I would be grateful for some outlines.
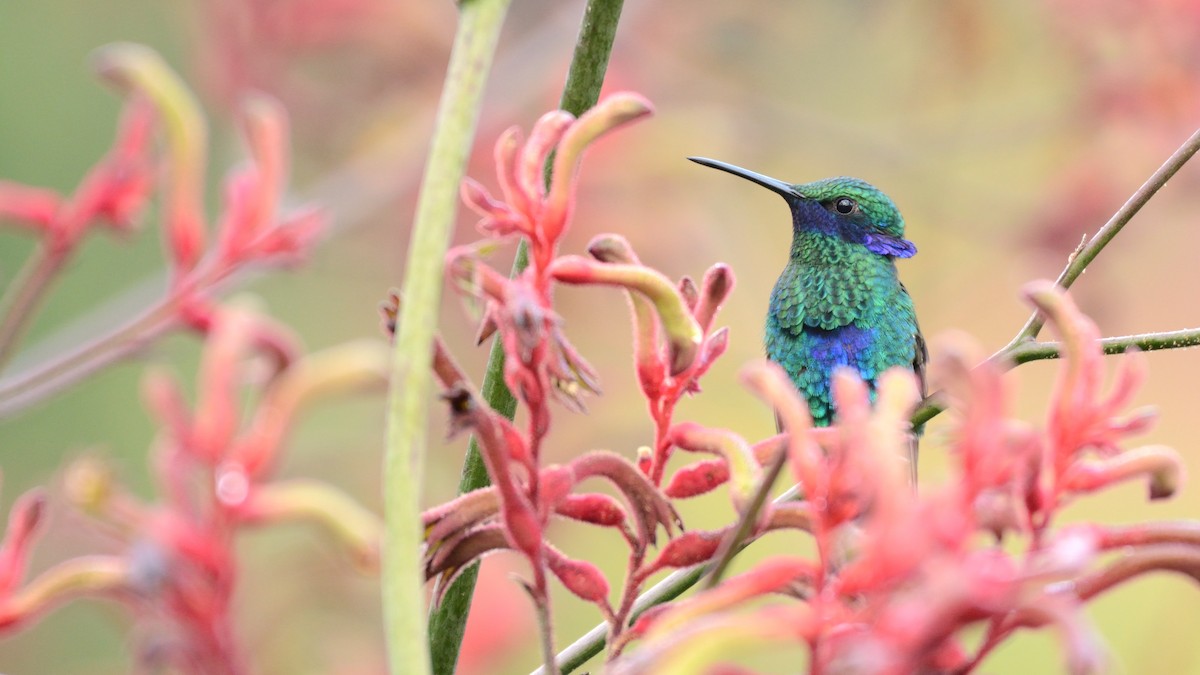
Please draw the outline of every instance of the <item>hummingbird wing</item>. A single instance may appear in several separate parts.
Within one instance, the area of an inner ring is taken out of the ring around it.
[[[914,355],[912,363],[913,371],[917,378],[920,397],[924,399],[928,394],[927,387],[926,368],[929,358],[928,350],[926,342],[914,315],[913,319],[914,331]],[[923,431],[923,425],[913,429],[909,444],[910,456],[910,468],[912,485],[916,488],[918,475],[919,438]],[[901,289],[907,295],[907,290],[901,282]]]
[[[914,357],[912,363],[912,368],[918,380],[919,392],[922,399],[928,395],[927,386],[926,370],[929,356],[927,344],[914,315],[913,319],[914,333]],[[901,282],[901,290],[908,296],[908,291]]]

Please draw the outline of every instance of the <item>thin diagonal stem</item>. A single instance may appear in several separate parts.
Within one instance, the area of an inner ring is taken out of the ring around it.
[[[34,312],[66,258],[66,252],[58,249],[49,241],[43,241],[31,256],[0,302],[0,371],[2,371],[15,352],[20,339]]]
[[[704,588],[712,588],[717,585],[734,557],[744,546],[753,533],[761,511],[786,461],[788,454],[786,447],[781,447],[779,451],[760,480],[752,499],[740,515],[737,524],[721,543],[716,555],[712,571],[705,580]]]
[[[1065,289],[1069,288],[1123,228],[1145,205],[1200,149],[1200,129],[1197,129],[1144,183],[1091,239],[1071,256],[1056,283]],[[1045,323],[1045,317],[1035,311],[1011,341],[987,360],[1008,369],[1030,361],[1059,357],[1058,343],[1034,341]],[[1192,330],[1104,338],[1101,342],[1105,354],[1119,354],[1133,345],[1145,350],[1170,349],[1196,345]],[[911,417],[914,426],[926,423],[945,409],[940,392],[934,392],[924,399]]]
[[[1099,254],[1160,189],[1200,150],[1200,129],[1197,129],[1125,203],[1109,220],[1075,255],[1071,256],[1056,283],[1065,289],[1069,288]],[[1035,339],[1044,325],[1045,317],[1039,312],[1034,312],[1014,338],[1001,352],[1009,351],[1019,343]]]
[[[124,324],[68,353],[57,357],[52,361],[6,379],[0,382],[0,420],[8,417],[75,384],[100,369],[140,349],[151,340],[178,326],[177,310],[178,297],[172,296],[145,310]]]

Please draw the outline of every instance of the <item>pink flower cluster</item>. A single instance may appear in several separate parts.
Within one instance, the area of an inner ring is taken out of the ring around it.
[[[114,145],[108,154],[90,170],[74,193],[68,197],[46,189],[0,180],[0,218],[36,233],[56,255],[65,256],[78,242],[93,223],[102,223],[118,231],[130,230],[153,189],[154,179],[150,148],[154,124],[154,110],[150,103],[138,95],[127,103]]]
[[[13,511],[0,555],[0,633],[12,631],[57,605],[79,597],[102,597],[120,601],[143,622],[148,643],[141,656],[146,666],[172,666],[189,673],[247,673],[246,658],[232,625],[231,604],[238,568],[233,538],[243,528],[283,521],[309,521],[323,527],[345,546],[359,566],[372,571],[377,565],[381,525],[376,517],[329,484],[307,479],[272,480],[273,465],[299,410],[315,399],[339,392],[382,388],[386,382],[387,354],[382,345],[352,344],[296,359],[294,341],[262,316],[236,305],[217,310],[211,315],[194,405],[190,411],[174,379],[153,370],[145,379],[145,401],[163,429],[151,452],[151,463],[161,499],[149,504],[121,488],[106,463],[94,456],[76,460],[67,468],[64,491],[77,508],[90,515],[121,551],[63,560],[22,586],[28,556],[46,501],[38,490],[20,497]],[[260,353],[266,355],[270,372],[257,379],[258,408],[243,425],[239,411],[247,373],[261,369]]]
[[[273,478],[275,463],[299,412],[314,401],[337,393],[385,387],[388,350],[381,344],[351,344],[304,356],[292,334],[244,302],[221,304],[212,295],[213,285],[248,264],[288,262],[308,250],[323,219],[313,208],[282,214],[280,204],[289,161],[287,120],[280,106],[265,98],[249,101],[243,120],[250,161],[229,176],[215,244],[210,245],[202,204],[206,128],[189,94],[156,54],[136,45],[112,45],[97,54],[100,71],[132,92],[116,145],[69,198],[26,186],[0,183],[0,214],[42,237],[40,263],[0,322],[0,355],[12,347],[37,298],[94,222],[127,230],[155,186],[163,195],[162,214],[172,278],[166,299],[135,322],[29,374],[0,384],[0,403],[16,402],[55,373],[73,369],[86,375],[122,349],[133,349],[177,324],[188,327],[206,340],[192,406],[174,378],[155,370],[145,377],[144,400],[162,430],[149,455],[159,499],[146,501],[123,489],[100,457],[84,457],[69,464],[63,484],[66,495],[111,540],[113,552],[70,558],[26,578],[30,552],[48,509],[46,496],[36,490],[17,498],[0,551],[0,637],[13,633],[60,604],[82,597],[111,599],[126,606],[143,627],[139,666],[200,674],[249,672],[245,650],[233,628],[232,601],[238,574],[234,535],[248,527],[288,520],[317,523],[345,547],[361,568],[376,569],[382,528],[377,517],[331,485],[315,480]],[[150,140],[161,129],[166,147],[162,171]]]
[[[186,327],[203,334],[211,321],[213,288],[234,273],[254,265],[278,265],[300,260],[311,247],[326,218],[312,206],[286,212],[280,207],[287,179],[289,145],[287,116],[279,105],[265,96],[246,100],[241,120],[249,158],[245,165],[230,172],[225,182],[225,200],[216,225],[215,242],[210,242],[209,219],[203,209],[207,127],[191,94],[156,53],[140,45],[114,44],[96,51],[97,71],[130,95],[114,149],[93,168],[73,195],[66,197],[39,188],[0,181],[0,218],[39,236],[42,243],[32,257],[26,275],[16,280],[0,323],[0,368],[13,353],[39,302],[89,231],[102,223],[127,232],[154,191],[161,195],[159,210],[172,280],[164,298],[135,320],[70,352],[36,365],[25,372],[0,381],[0,412],[25,406],[140,347],[172,329]],[[153,140],[160,133],[164,152],[156,152]]]
[[[995,646],[1019,628],[1057,626],[1074,672],[1092,672],[1102,663],[1102,649],[1082,617],[1081,605],[1104,589],[1147,570],[1170,569],[1200,577],[1200,527],[1170,522],[1115,529],[1094,525],[1053,526],[1054,515],[1075,497],[1132,478],[1149,478],[1152,499],[1171,495],[1180,480],[1181,464],[1172,450],[1156,446],[1125,450],[1125,439],[1148,426],[1149,413],[1122,414],[1142,376],[1139,359],[1127,357],[1111,394],[1100,395],[1103,368],[1097,330],[1061,290],[1048,283],[1031,284],[1026,294],[1062,336],[1065,364],[1043,429],[1009,418],[1001,372],[966,349],[948,346],[939,361],[947,397],[960,417],[951,441],[958,471],[950,484],[915,494],[903,465],[910,439],[910,417],[920,398],[913,373],[897,370],[883,375],[874,407],[867,387],[853,372],[837,372],[833,385],[839,417],[831,429],[813,429],[806,407],[782,370],[767,361],[749,366],[743,374],[746,385],[775,410],[785,432],[753,443],[728,430],[672,420],[675,406],[726,348],[728,332],[712,328],[714,316],[734,284],[731,271],[716,264],[698,286],[688,278],[676,284],[641,263],[625,240],[613,234],[593,238],[587,256],[559,255],[556,246],[570,216],[576,163],[584,145],[610,128],[649,111],[641,98],[620,93],[577,120],[560,110],[543,116],[526,142],[512,129],[499,139],[495,154],[502,200],[469,179],[462,188],[465,201],[483,217],[479,228],[496,239],[520,235],[529,242],[530,266],[511,280],[480,261],[481,243],[449,252],[447,273],[461,290],[486,306],[482,337],[498,332],[506,356],[504,380],[529,410],[527,429],[521,429],[483,404],[440,343],[433,361],[451,409],[453,429],[474,432],[493,484],[424,512],[426,578],[438,579],[435,601],[458,573],[487,553],[508,549],[522,553],[533,573],[526,587],[538,608],[547,655],[553,642],[546,578],[553,575],[575,595],[598,606],[608,625],[609,667],[614,673],[657,672],[712,666],[711,672],[739,672],[720,660],[729,648],[783,641],[809,645],[811,672],[964,673],[974,670]],[[597,375],[567,340],[552,301],[554,283],[613,285],[626,290],[634,325],[635,373],[654,423],[654,440],[635,460],[594,450],[561,465],[543,466],[539,448],[550,423],[552,398],[581,411],[583,393],[598,391]],[[634,598],[648,580],[663,569],[693,567],[773,530],[798,530],[814,538],[816,558],[778,557],[681,602],[652,609],[630,624]],[[625,585],[613,605],[608,578],[592,562],[570,558],[546,540],[547,524],[557,516],[620,530],[630,549]],[[696,496],[727,484],[733,506],[746,522],[709,531],[684,531],[670,500]],[[802,497],[759,506],[760,496],[782,466],[789,468]],[[680,467],[663,486],[665,464],[677,450],[708,456]],[[575,491],[581,480],[607,478],[620,496]],[[962,631],[980,624],[984,641],[969,647]],[[543,168],[554,150],[551,183],[543,186]],[[652,557],[660,526],[670,537]],[[999,546],[1005,539],[1021,542],[1017,554]]]
[[[919,396],[912,374],[892,370],[881,380],[874,410],[863,382],[849,372],[838,373],[833,384],[840,419],[829,433],[814,433],[802,404],[780,370],[768,364],[748,368],[748,383],[778,410],[787,433],[787,462],[805,498],[768,507],[760,520],[769,524],[780,507],[801,512],[782,517],[811,533],[817,547],[817,558],[780,557],[687,600],[649,611],[637,620],[630,637],[642,638],[640,646],[615,662],[612,673],[655,672],[680,663],[717,663],[731,647],[789,642],[807,644],[811,651],[810,672],[901,673],[964,673],[973,671],[996,645],[1019,629],[1053,626],[1060,632],[1071,673],[1096,672],[1103,662],[1102,644],[1083,617],[1082,605],[1098,594],[1131,577],[1151,571],[1178,571],[1200,579],[1200,528],[1193,523],[1153,523],[1116,528],[1093,524],[1052,527],[1052,519],[1069,500],[1127,479],[1148,479],[1151,499],[1171,496],[1181,479],[1181,461],[1172,450],[1158,446],[1124,449],[1125,439],[1148,426],[1149,413],[1121,414],[1141,379],[1140,359],[1127,357],[1110,395],[1101,395],[1103,368],[1097,330],[1060,289],[1044,281],[1029,286],[1027,294],[1062,337],[1066,359],[1042,430],[1009,418],[1000,370],[955,344],[942,350],[940,370],[958,420],[951,445],[958,467],[950,483],[914,494],[902,469],[909,415]],[[964,629],[984,626],[983,642],[968,648]],[[1018,554],[999,544],[1008,537],[1020,542]],[[780,601],[750,603],[772,595]],[[741,672],[714,666],[712,672]]]
[[[643,579],[635,576],[660,527],[673,536],[682,526],[666,495],[658,488],[673,445],[669,440],[673,408],[683,394],[698,391],[698,379],[725,349],[728,331],[711,329],[715,314],[734,284],[731,271],[719,265],[708,271],[699,289],[690,278],[676,284],[640,262],[626,241],[614,235],[597,236],[588,247],[589,257],[558,254],[558,243],[571,217],[579,156],[588,144],[611,129],[649,113],[649,104],[634,94],[614,94],[579,119],[560,110],[539,119],[527,142],[512,128],[496,144],[495,158],[502,199],[496,199],[476,181],[466,180],[462,190],[465,202],[483,216],[479,229],[496,239],[522,235],[529,243],[529,266],[511,280],[479,260],[483,245],[462,246],[448,253],[448,273],[459,288],[486,305],[481,339],[497,332],[506,352],[504,379],[529,410],[529,425],[523,431],[482,403],[441,349],[434,360],[451,407],[454,427],[474,432],[493,484],[425,512],[427,577],[439,579],[438,597],[457,573],[484,554],[505,548],[519,551],[528,559],[534,576],[528,588],[544,615],[549,615],[548,573],[578,596],[598,606],[616,635],[622,631]],[[656,443],[635,462],[611,452],[589,451],[564,465],[542,466],[541,442],[550,425],[550,399],[582,412],[584,393],[599,391],[598,376],[567,339],[552,303],[555,283],[618,286],[627,291],[635,328],[636,373],[656,423]],[[545,530],[553,516],[619,529],[630,548],[629,575],[618,605],[610,605],[608,580],[593,563],[569,558],[546,540]],[[613,484],[620,498],[597,492],[576,492],[577,484],[597,476]],[[548,187],[542,175],[549,160],[553,166]]]

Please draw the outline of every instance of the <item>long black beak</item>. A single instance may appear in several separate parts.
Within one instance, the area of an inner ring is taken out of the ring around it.
[[[688,159],[701,165],[717,169],[740,177],[762,186],[782,196],[790,202],[795,199],[805,199],[804,195],[796,191],[791,184],[730,164],[716,160],[700,157],[688,157]]]

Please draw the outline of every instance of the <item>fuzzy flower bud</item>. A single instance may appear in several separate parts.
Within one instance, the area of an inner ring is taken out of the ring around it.
[[[609,583],[597,567],[589,562],[569,558],[548,545],[545,549],[547,566],[571,593],[588,602],[606,604],[609,591]]]

